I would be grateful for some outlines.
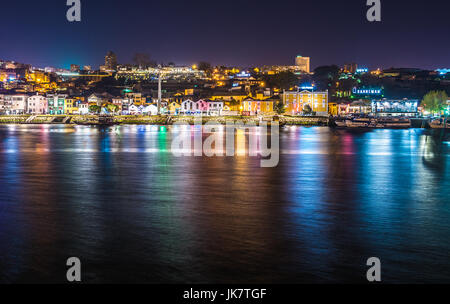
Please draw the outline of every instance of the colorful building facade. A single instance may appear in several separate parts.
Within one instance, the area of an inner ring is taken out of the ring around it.
[[[275,101],[271,99],[255,99],[250,97],[242,101],[242,111],[249,115],[271,114],[274,112],[274,103]]]
[[[67,96],[68,95],[62,95],[55,94],[51,95],[48,95],[47,98],[48,109],[47,114],[58,115],[65,114],[65,103]]]
[[[292,115],[296,115],[303,114],[303,113],[307,104],[310,107],[311,111],[316,113],[318,115],[328,115],[329,110],[328,107],[328,91],[317,92],[306,90],[301,91],[284,91],[282,99],[283,103],[286,107],[286,113]]]
[[[172,102],[168,104],[168,114],[174,115],[178,115],[181,109],[181,105],[179,103],[175,102]]]

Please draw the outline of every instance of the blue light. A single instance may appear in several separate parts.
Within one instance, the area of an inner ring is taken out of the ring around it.
[[[445,74],[450,73],[450,69],[444,68],[442,69],[437,69],[436,72],[437,72],[441,75],[447,75]]]
[[[368,71],[368,68],[360,68],[356,70],[356,72],[357,74],[368,73],[369,69]]]
[[[300,85],[300,89],[305,90],[313,90],[315,89],[315,85],[310,83],[304,83]]]

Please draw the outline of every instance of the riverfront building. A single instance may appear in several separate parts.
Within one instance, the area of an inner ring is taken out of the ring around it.
[[[372,100],[372,112],[378,115],[383,116],[413,116],[417,115],[418,111],[419,100],[411,99],[405,99],[398,100],[390,100],[386,99],[376,100]]]
[[[26,95],[21,95],[23,94],[19,95],[5,95],[4,98],[4,103],[8,114],[23,114],[27,113],[28,97],[30,96]]]
[[[47,98],[41,95],[36,94],[36,95],[27,98],[27,113],[32,114],[47,114],[48,109]]]
[[[307,104],[313,113],[314,112],[318,115],[328,115],[328,91],[319,92],[315,92],[312,90],[304,90],[302,91],[283,91],[283,103],[286,107],[286,113],[292,115],[297,115],[302,114],[306,108]]]
[[[48,110],[48,114],[57,115],[64,114],[65,108],[65,104],[67,96],[68,95],[64,95],[52,94],[47,96]]]
[[[244,114],[251,115],[269,114],[273,114],[274,112],[274,102],[276,102],[272,99],[257,99],[249,97],[242,102],[242,103]]]
[[[181,112],[184,114],[202,115],[204,113],[206,114],[208,110],[208,103],[204,100],[200,99],[202,100],[194,101],[189,99],[184,101],[183,100],[181,107]]]
[[[81,100],[77,98],[67,98],[65,99],[64,110],[64,114],[79,114],[79,105],[81,102]]]

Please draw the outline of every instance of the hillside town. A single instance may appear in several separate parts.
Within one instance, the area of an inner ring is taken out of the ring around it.
[[[145,54],[135,54],[132,64],[118,64],[116,55],[110,51],[105,56],[104,64],[94,71],[91,66],[70,65],[70,69],[48,67],[37,68],[27,64],[0,60],[0,115],[84,115],[93,114],[116,115],[135,115],[244,116],[272,115],[281,114],[295,116],[342,116],[354,113],[413,117],[432,114],[439,115],[448,111],[448,94],[450,90],[450,69],[437,69],[433,71],[405,68],[397,68],[369,70],[354,63],[342,66],[322,66],[312,70],[310,57],[296,56],[292,66],[235,67],[213,66],[205,61],[189,66],[177,66],[173,63],[158,64]],[[429,92],[440,93],[443,106],[429,106],[422,101]]]

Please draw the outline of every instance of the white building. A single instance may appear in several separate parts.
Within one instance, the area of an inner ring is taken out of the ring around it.
[[[27,113],[27,105],[28,95],[5,95],[4,98],[5,102],[5,106],[8,107],[7,114],[22,114]]]
[[[116,105],[120,107],[122,107],[122,105],[129,105],[133,104],[133,100],[134,99],[130,98],[114,97],[116,98],[112,98],[111,102]]]
[[[94,103],[98,106],[102,106],[104,103],[108,102],[110,98],[109,94],[91,94],[87,99],[90,104]]]
[[[79,103],[78,110],[78,114],[83,115],[87,115],[89,112],[89,103],[87,101],[83,101]]]
[[[48,110],[48,107],[47,98],[43,96],[39,95],[35,95],[27,98],[27,113],[32,114],[46,114]]]
[[[158,114],[158,110],[157,106],[153,105],[148,105],[150,106],[146,106],[143,110],[143,113],[149,115],[156,115]]]
[[[4,95],[0,94],[0,113],[5,113],[7,109],[5,102]]]
[[[195,112],[197,109],[197,104],[193,101],[189,99],[185,100],[184,100],[181,105],[181,113],[187,114],[188,113]]]
[[[224,102],[220,100],[207,100],[208,109],[207,114],[211,116],[221,116],[224,109]]]
[[[140,110],[138,106],[134,105],[131,105],[128,110],[128,113],[131,115],[136,115],[140,114]]]

